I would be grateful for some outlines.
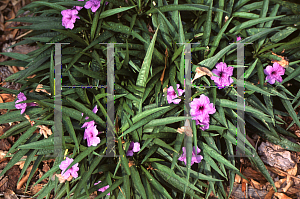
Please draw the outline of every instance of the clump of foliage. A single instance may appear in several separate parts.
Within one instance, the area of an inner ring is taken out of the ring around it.
[[[0,175],[2,175],[24,156],[28,156],[19,179],[32,163],[33,167],[26,186],[27,188],[36,168],[54,152],[54,133],[48,137],[32,133],[41,125],[48,125],[55,133],[54,108],[55,87],[54,74],[54,55],[55,46],[47,43],[71,43],[62,47],[62,85],[67,86],[62,88],[62,111],[63,119],[62,145],[65,154],[56,157],[51,169],[40,178],[35,184],[49,177],[49,183],[37,194],[39,198],[49,197],[52,192],[56,198],[86,198],[95,191],[99,191],[97,197],[128,198],[207,198],[212,192],[220,198],[228,198],[232,190],[235,174],[242,175],[237,168],[238,158],[233,157],[236,147],[236,137],[243,139],[241,128],[237,128],[237,98],[239,94],[234,86],[237,82],[237,62],[236,41],[247,44],[244,49],[245,111],[244,121],[247,129],[253,129],[263,138],[290,151],[300,151],[300,146],[288,140],[285,136],[296,137],[293,133],[281,127],[284,122],[278,115],[285,116],[286,112],[293,118],[293,122],[300,126],[299,118],[294,109],[300,105],[299,28],[299,18],[300,8],[299,4],[278,0],[251,1],[247,0],[207,0],[167,1],[163,0],[147,1],[136,0],[79,1],[47,0],[49,1],[35,1],[22,8],[17,16],[28,10],[35,16],[18,18],[11,20],[33,24],[17,28],[32,30],[24,39],[11,47],[23,44],[39,45],[39,49],[25,55],[14,53],[1,53],[16,59],[1,64],[25,67],[25,70],[17,72],[5,80],[24,84],[19,91],[1,88],[2,92],[18,95],[18,101],[0,104],[1,108],[10,109],[6,114],[0,116],[0,124],[17,121],[22,121],[6,132],[0,139],[24,132],[9,151],[8,155],[12,158]],[[106,147],[107,90],[103,88],[80,88],[71,86],[90,86],[107,85],[107,46],[99,43],[116,43],[114,60],[115,64],[115,149],[117,157],[105,157]],[[183,43],[199,43],[191,45],[193,78],[201,68],[213,72],[214,76],[203,75],[193,81],[190,118],[184,115],[186,84],[190,84],[190,80],[185,77],[185,51]],[[276,189],[273,181],[253,146],[245,139],[245,153],[253,164]],[[39,83],[51,94],[35,91]],[[228,184],[231,191],[227,196],[225,188]],[[288,67],[282,64],[286,59],[290,60]],[[27,114],[34,123],[30,123],[23,114]],[[188,140],[192,146],[185,146],[184,140]],[[187,118],[191,126],[186,126]],[[26,77],[36,74],[34,78]]]

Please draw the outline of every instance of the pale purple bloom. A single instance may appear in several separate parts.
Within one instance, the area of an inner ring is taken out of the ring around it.
[[[25,93],[20,92],[17,97],[18,99],[15,103],[15,108],[17,109],[21,109],[21,113],[22,115],[25,111],[27,106],[37,106],[37,104],[33,103],[24,103],[16,104],[23,101],[26,101],[27,99],[25,95],[23,94]]]
[[[140,150],[140,143],[136,142],[131,142],[127,152],[126,155],[127,156],[133,156],[134,151],[135,152],[139,152]]]
[[[285,71],[285,70],[279,63],[275,62],[274,64],[273,62],[273,67],[269,65],[269,66],[266,67],[266,69],[264,69],[264,73],[267,75],[266,79],[270,84],[274,84],[275,82],[275,80],[279,82],[282,82],[282,78],[281,75],[284,75]]]
[[[97,104],[92,111],[96,114],[98,110],[97,108]],[[88,117],[84,118],[87,120],[90,118]],[[82,113],[81,115],[83,116],[85,114]]]
[[[193,120],[201,120],[201,121],[209,115],[207,114],[213,114],[217,111],[216,110],[214,106],[212,102],[211,104],[210,101],[208,97],[201,93],[200,98],[194,98],[192,102],[190,104],[191,109],[190,112],[191,116],[194,117]]]
[[[100,142],[100,138],[96,136],[99,134],[99,133],[96,127],[97,126],[89,126],[89,127],[85,129],[84,135],[84,139],[87,139],[87,143],[88,147],[93,146],[97,146]]]
[[[193,147],[191,162],[191,166],[192,165],[196,162],[196,163],[200,163],[203,158],[201,155],[197,155],[202,151],[197,147],[197,152],[196,154],[195,147]],[[183,161],[184,161],[184,162],[186,166],[186,155],[187,155],[186,151],[186,147],[183,147],[182,149],[183,153],[178,159],[178,160]]]
[[[213,69],[212,72],[214,74],[218,76],[212,76],[211,78],[215,83],[218,87],[220,89],[225,87],[223,86],[228,86],[234,82],[232,78],[231,77],[233,73],[233,67],[227,67],[227,64],[223,62],[219,62],[221,63],[217,63],[216,66],[217,69]]]
[[[78,12],[79,11],[75,9],[75,10],[68,9],[66,10],[61,11],[62,16],[63,14],[62,21],[62,26],[64,26],[66,28],[72,29],[74,28],[74,24],[76,21],[76,19],[81,19],[79,18],[81,17],[77,16]]]
[[[100,6],[100,2],[102,1],[99,0],[91,0],[87,1],[84,7],[87,9],[91,8],[92,13],[93,12],[96,12]]]
[[[75,6],[74,5],[73,10],[74,8],[79,11],[84,7],[79,6]],[[80,1],[85,1],[83,0],[77,0]]]
[[[109,185],[103,187],[99,189],[97,190],[103,192],[110,187],[109,186]],[[98,181],[98,183],[94,183],[94,185],[96,185],[100,183],[102,181]],[[110,193],[106,194],[109,195],[110,195]]]
[[[85,122],[82,126],[81,128],[85,128],[84,127],[88,128],[95,125],[95,121],[91,120],[93,121],[87,122]]]
[[[196,119],[196,125],[201,125],[200,129],[204,130],[203,131],[209,128],[209,116],[208,116],[206,117],[205,117],[201,120]]]
[[[74,164],[70,169],[65,172],[65,171],[67,168],[74,160],[71,158],[66,157],[66,160],[62,161],[59,167],[62,170],[61,175],[66,179],[68,179],[71,174],[73,176],[71,177],[77,178],[78,176],[77,170],[78,172],[79,170],[78,163]]]
[[[85,122],[81,128],[87,127],[88,128],[90,126],[92,126],[96,123],[93,121],[89,121],[91,122]],[[96,114],[98,110],[97,108],[97,104],[92,111]],[[85,117],[86,120],[90,119],[88,118],[90,117]],[[81,115],[83,116],[85,114],[82,113]]]
[[[182,100],[180,99],[174,99],[178,97],[176,94],[176,93],[173,87],[171,85],[167,90],[167,100],[169,104],[173,102],[175,104],[180,104],[178,103]],[[178,84],[177,83],[177,88],[179,96],[181,96],[185,91],[181,89],[179,89],[180,85]]]

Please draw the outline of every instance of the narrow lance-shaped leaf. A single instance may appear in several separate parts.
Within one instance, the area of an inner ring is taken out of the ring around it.
[[[152,39],[148,49],[144,60],[140,71],[137,79],[136,86],[142,87],[138,89],[140,92],[144,93],[147,80],[148,80],[148,76],[150,68],[153,52],[156,39],[159,27],[159,25]],[[134,103],[134,105],[138,107],[140,113],[142,110],[142,100],[140,100],[140,102],[138,104]],[[143,99],[143,95],[140,95],[141,99]]]

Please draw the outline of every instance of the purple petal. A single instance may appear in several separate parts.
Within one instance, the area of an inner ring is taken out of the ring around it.
[[[94,113],[96,114],[98,110],[97,107],[97,105],[96,105],[93,110]]]
[[[133,148],[133,152],[139,152],[140,150],[140,143],[136,142],[135,141]]]
[[[84,8],[88,9],[92,7],[93,5],[92,1],[87,1],[84,7]]]
[[[126,154],[126,156],[133,156],[133,150],[128,150]]]

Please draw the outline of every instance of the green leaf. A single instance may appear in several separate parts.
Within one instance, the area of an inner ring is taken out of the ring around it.
[[[28,178],[26,185],[25,191],[26,193],[29,184],[39,165],[41,163],[44,156],[43,155],[39,155],[34,163],[31,171]]]
[[[173,199],[172,198],[164,187],[160,185],[160,183],[145,169],[142,165],[141,168],[144,173],[148,179],[151,183],[152,186],[156,188],[155,189],[161,193],[162,194],[169,199]]]
[[[101,125],[101,126],[105,128],[106,127],[106,123],[97,115],[91,110],[85,107],[84,105],[69,97],[65,97],[67,101],[68,101],[75,107],[80,111],[85,114],[90,118]]]
[[[18,146],[22,143],[25,142],[26,138],[27,140],[29,136],[30,137],[37,128],[36,126],[32,126],[34,127],[30,127],[27,131],[26,129],[26,132],[22,134],[19,138],[9,150],[7,154],[13,153]],[[2,139],[2,135],[0,138],[1,139]],[[29,123],[28,120],[27,122]]]
[[[122,166],[125,170],[125,172],[128,174],[126,175],[131,175],[130,169],[128,163],[128,161],[122,146],[122,141],[119,137],[118,140],[118,150],[120,155]]]
[[[207,11],[209,10],[209,6],[197,4],[181,4],[179,5],[168,5],[162,6],[155,8],[153,8],[146,12],[145,14],[148,15],[151,13],[151,14],[155,14],[158,13],[158,9],[161,12],[179,11],[197,10],[200,11]],[[227,13],[226,11],[216,8],[212,8],[212,11],[217,12],[223,12]]]
[[[62,29],[66,29],[64,28],[66,27],[62,26],[62,22],[60,20],[59,22],[55,21],[47,21],[49,22],[45,23],[34,24],[26,26],[15,27],[11,27],[9,28],[16,29],[23,29],[40,30],[47,30]]]
[[[269,17],[265,17],[257,19],[249,20],[233,28],[229,31],[229,33],[234,34],[242,30],[250,27],[260,23],[267,22],[273,20],[278,19],[286,15],[279,15],[281,16]]]
[[[71,121],[70,117],[64,114],[63,113],[62,122],[63,122],[66,129],[69,133],[74,142],[76,147],[75,150],[77,149],[77,150],[79,154],[79,146],[77,138],[75,132],[73,125]]]
[[[300,73],[300,67],[299,66],[290,74],[280,83],[281,85],[292,79],[296,77],[299,77]]]
[[[144,111],[140,113],[139,113],[132,118],[132,120],[133,124],[134,124],[150,115],[154,113],[158,112],[162,110],[168,109],[169,111],[172,107],[170,106],[166,106],[162,107],[159,107],[152,109]],[[126,124],[122,125],[121,129],[120,129],[122,132],[128,129],[129,128],[129,124],[128,123],[124,123]],[[128,106],[125,102],[124,105],[126,104]]]
[[[186,119],[190,119],[193,117],[178,116],[180,117],[169,117],[165,118],[157,119],[151,121],[143,127],[146,128],[151,127],[164,125],[174,123],[185,120]]]
[[[66,168],[65,172],[69,169],[74,165],[77,163],[78,163],[82,160],[87,156],[97,149],[101,146],[106,143],[106,138],[105,138],[103,139],[102,139],[100,143],[96,146],[91,146],[86,149],[80,153],[78,155],[70,165]]]
[[[198,66],[198,65],[206,67],[210,69],[212,69],[218,61],[221,58],[228,52],[232,50],[237,48],[237,45],[235,44],[230,44],[230,45],[226,47],[221,50],[214,56],[210,58],[204,60],[197,64],[192,67],[192,71],[195,71]],[[272,28],[261,32],[241,40],[241,42],[246,43],[248,43],[253,42],[266,35],[267,35],[272,32],[276,31],[281,28],[282,28],[282,26],[280,27]]]
[[[74,65],[72,66],[81,73],[85,74],[86,75],[95,79],[100,79],[98,80],[106,81],[106,75],[100,74],[101,73],[96,73],[93,71],[88,70],[81,68],[83,67],[78,67]]]
[[[280,98],[281,101],[285,108],[288,112],[291,117],[292,117],[294,122],[300,127],[300,122],[295,111],[294,110],[290,101],[288,100],[287,100]],[[286,95],[283,91],[279,92],[286,97]]]
[[[108,22],[107,22],[103,24],[103,28],[106,29],[111,30],[115,32],[120,32],[125,34],[132,35],[132,36],[137,38],[144,43],[146,43],[148,42],[136,32],[132,30],[133,31],[130,31],[130,27],[124,25],[120,23]]]
[[[130,167],[131,173],[132,173],[131,177],[133,182],[137,188],[138,192],[139,192],[143,199],[147,199],[146,193],[141,180],[139,173],[136,166],[135,167],[134,165]]]
[[[86,170],[82,176],[82,179],[79,181],[78,186],[79,187],[83,187],[87,182],[90,178],[92,174],[92,173],[99,164],[103,157],[104,156],[100,157],[92,156],[94,157],[92,162],[87,172]],[[76,189],[74,193],[74,197],[76,198],[76,196],[80,193],[78,192],[82,190],[79,188],[77,189]],[[104,153],[104,150],[103,151]]]
[[[286,7],[292,10],[295,15],[300,13],[300,5],[296,3],[288,2],[290,1],[276,0],[271,0],[272,2],[277,3],[283,6],[284,7]]]
[[[2,176],[12,167],[28,152],[29,152],[29,149],[25,150],[20,150],[15,154],[14,155],[12,158],[7,164],[2,171],[0,175],[1,176]]]
[[[112,9],[107,10],[101,13],[99,20],[100,19],[105,18],[111,16],[125,11],[133,8],[137,6],[131,6],[129,7],[124,7]]]
[[[169,146],[171,145],[169,145],[162,140],[158,138],[155,138],[153,141],[153,143],[165,148],[166,148],[175,152],[178,153],[178,151],[176,151],[171,147]]]
[[[0,135],[0,139],[2,139],[6,138],[10,136],[15,132],[20,129],[25,128],[30,126],[30,123],[27,119],[26,121],[20,122],[20,123],[13,126],[13,127],[6,131],[5,132],[1,137]],[[1,102],[0,104],[1,106]]]
[[[149,46],[145,57],[140,71],[136,82],[136,86],[142,87],[138,89],[138,90],[143,93],[145,92],[146,83],[148,79],[148,76],[150,68],[153,52],[156,39],[159,27],[158,27],[153,37]],[[140,100],[140,103],[135,105],[135,106],[139,108],[139,112],[143,111],[142,110],[142,100]],[[143,100],[143,95],[139,94],[139,95]]]
[[[75,40],[76,41],[77,41],[85,46],[89,45],[88,44],[88,43],[76,34],[66,30],[55,29],[53,30],[61,33]]]
[[[6,56],[16,59],[23,61],[29,62],[33,60],[32,59],[30,56],[23,54],[8,52],[3,52],[1,53],[0,54],[1,54],[5,56]]]

